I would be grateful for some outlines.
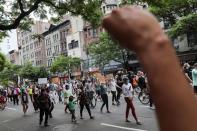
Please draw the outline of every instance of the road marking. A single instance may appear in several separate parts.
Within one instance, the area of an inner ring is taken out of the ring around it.
[[[2,123],[6,123],[10,121],[11,120],[6,120],[2,121]]]
[[[140,107],[150,108],[150,106],[140,105]]]
[[[4,107],[7,109],[16,111],[18,109],[12,108]]]
[[[137,131],[146,131],[148,130],[144,130],[133,128],[131,128],[119,126],[109,124],[103,123],[101,123],[101,125],[111,127],[122,129],[126,130]]]

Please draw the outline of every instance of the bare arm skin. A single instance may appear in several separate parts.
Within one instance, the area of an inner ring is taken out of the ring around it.
[[[161,28],[158,22],[154,16],[146,11],[143,10],[136,7],[123,7],[115,10],[109,15],[104,18],[103,23],[104,28],[115,38],[116,38],[123,47],[127,48],[136,52],[142,65],[143,65],[144,69],[147,74],[150,86],[150,89],[156,106],[156,110],[160,128],[161,131],[197,131],[197,103],[195,98],[192,93],[192,91],[184,75],[181,71],[177,57],[170,41]]]

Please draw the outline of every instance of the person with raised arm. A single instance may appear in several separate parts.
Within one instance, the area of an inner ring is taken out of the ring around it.
[[[119,41],[120,45],[128,49],[136,52],[138,57],[140,61],[143,66],[144,70],[147,74],[150,86],[150,90],[156,107],[156,111],[160,127],[160,131],[197,131],[196,120],[197,122],[197,101],[195,97],[192,92],[192,90],[184,75],[181,71],[181,67],[180,66],[171,42],[160,26],[158,20],[150,13],[138,7],[134,6],[128,6],[113,10],[111,14],[107,15],[103,20],[103,26],[113,37]]]

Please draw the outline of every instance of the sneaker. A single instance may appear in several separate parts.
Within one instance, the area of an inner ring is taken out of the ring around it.
[[[83,120],[84,118],[83,117],[79,118]]]
[[[112,103],[112,105],[115,105],[115,103]]]
[[[45,127],[50,126],[49,124],[44,124]]]
[[[124,122],[130,122],[132,122],[128,120],[128,119]]]
[[[138,125],[142,125],[142,123],[138,121],[138,122],[135,123]]]
[[[107,111],[107,113],[112,113],[109,111]]]
[[[90,119],[94,119],[94,116],[91,116]]]

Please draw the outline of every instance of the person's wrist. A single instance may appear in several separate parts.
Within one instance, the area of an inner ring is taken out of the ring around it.
[[[150,53],[154,53],[155,51],[155,53],[161,50],[161,48],[167,44],[170,44],[171,43],[169,39],[164,33],[161,33],[156,35],[152,37],[151,37],[146,40],[144,40],[143,47],[142,45],[141,49],[136,49],[136,52],[138,56],[143,57]]]

